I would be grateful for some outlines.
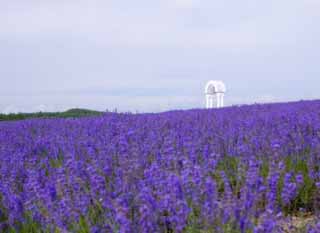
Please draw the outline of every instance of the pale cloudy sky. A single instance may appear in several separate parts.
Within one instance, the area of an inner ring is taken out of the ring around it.
[[[204,106],[204,86],[209,79],[224,80],[228,89],[225,101],[228,105],[259,102],[290,101],[304,99],[320,99],[320,0],[271,0],[267,1],[249,0],[151,0],[24,0],[0,0],[0,112],[31,111],[50,111],[63,110],[73,107],[80,107],[103,110],[116,108],[121,111],[133,111],[148,112],[175,109],[199,108]]]

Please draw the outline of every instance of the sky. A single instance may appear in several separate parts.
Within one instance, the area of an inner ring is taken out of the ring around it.
[[[320,0],[270,0],[266,1],[248,0],[137,0],[133,1],[125,0],[0,0],[0,112],[62,111],[71,108],[77,107],[101,110],[112,110],[137,112],[157,112],[178,109],[201,108],[205,107],[204,88],[208,80],[221,80],[226,83],[225,105],[249,104],[254,103],[296,101],[304,99],[320,99]]]

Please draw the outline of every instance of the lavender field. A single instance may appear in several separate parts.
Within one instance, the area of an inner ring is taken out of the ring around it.
[[[37,119],[12,122],[0,122],[0,232],[62,232],[158,233],[219,233],[306,232],[315,233],[320,232],[320,101],[302,101],[293,103],[257,105],[207,110],[174,111],[156,114],[132,114],[106,113],[102,116],[73,119]],[[293,219],[307,220],[299,228]]]

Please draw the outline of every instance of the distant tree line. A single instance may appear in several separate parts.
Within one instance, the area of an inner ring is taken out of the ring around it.
[[[95,116],[103,114],[103,112],[90,110],[85,109],[81,109],[75,108],[76,109],[72,109],[62,112],[47,112],[27,113],[18,113],[4,114],[0,114],[0,121],[8,121],[21,120],[33,118],[73,118],[82,117]]]

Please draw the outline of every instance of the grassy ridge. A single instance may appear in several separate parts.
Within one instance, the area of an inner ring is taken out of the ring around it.
[[[81,117],[96,116],[102,114],[102,112],[98,111],[83,109],[74,108],[63,112],[47,112],[27,113],[20,113],[4,114],[0,114],[0,121],[11,121],[28,119],[33,118],[66,118]]]

